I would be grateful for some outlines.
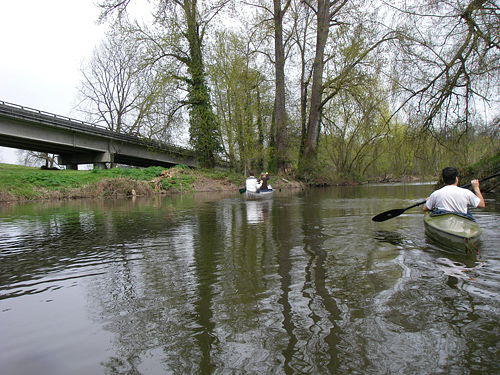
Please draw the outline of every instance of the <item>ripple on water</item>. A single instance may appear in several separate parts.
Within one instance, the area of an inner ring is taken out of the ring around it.
[[[20,362],[38,363],[29,353],[52,361],[51,375],[63,373],[75,363],[72,373],[333,373],[337,374],[434,373],[498,373],[500,269],[498,218],[491,225],[487,214],[479,215],[486,234],[478,260],[447,252],[425,239],[421,212],[413,211],[382,223],[374,223],[370,218],[379,211],[411,205],[412,194],[390,186],[387,200],[375,198],[377,187],[370,187],[367,199],[362,187],[314,190],[273,199],[264,207],[247,205],[237,198],[193,203],[187,195],[144,206],[128,200],[122,204],[98,204],[80,213],[53,208],[47,215],[1,219],[0,232],[6,240],[0,243],[0,334],[0,361],[13,369]]]

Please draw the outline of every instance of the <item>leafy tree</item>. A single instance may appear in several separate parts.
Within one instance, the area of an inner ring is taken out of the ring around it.
[[[213,166],[221,153],[238,169],[273,167],[278,173],[298,164],[302,178],[313,180],[317,171],[335,173],[351,178],[374,175],[419,173],[440,168],[441,164],[449,161],[461,164],[476,160],[477,156],[472,150],[491,151],[498,143],[498,102],[494,100],[498,87],[499,18],[496,3],[491,0],[459,0],[453,3],[442,0],[427,2],[412,1],[370,4],[355,0],[312,1],[306,0],[254,0],[235,9],[245,12],[244,30],[232,33],[226,29],[235,26],[225,22],[214,25],[213,20],[219,19],[228,0],[154,0],[151,22],[143,23],[127,19],[131,0],[101,0],[103,19],[112,19],[114,35],[121,35],[107,49],[101,65],[107,73],[116,70],[122,83],[117,84],[103,73],[101,80],[110,88],[122,86],[124,90],[112,98],[129,98],[105,103],[108,107],[100,114],[113,129],[161,138],[169,137],[174,123],[189,124],[189,140],[200,156],[199,162],[206,167]],[[393,24],[385,25],[380,21],[387,22],[391,13],[395,16]],[[274,97],[270,87],[274,82]],[[486,109],[480,114],[480,104]]]
[[[350,179],[358,179],[365,175],[369,169],[381,156],[380,150],[387,147],[386,138],[389,132],[388,121],[389,113],[385,95],[377,80],[366,76],[363,85],[350,87],[343,90],[323,108],[323,120],[325,136],[322,143],[330,156],[332,164],[336,166],[336,172],[340,177]]]
[[[261,34],[255,33],[260,38],[255,38],[252,42],[256,45],[255,50],[268,58],[274,69],[274,81],[275,85],[274,108],[270,144],[272,151],[270,156],[272,165],[277,173],[282,173],[290,167],[290,161],[289,146],[288,142],[289,130],[287,124],[286,91],[286,76],[285,72],[286,54],[286,45],[289,33],[284,28],[286,24],[285,17],[291,4],[291,0],[273,0],[272,2],[263,0],[258,0],[251,2],[244,3],[250,6],[261,11],[253,20],[255,28],[261,28]],[[268,50],[271,43],[267,44],[266,42],[272,39],[272,49]]]
[[[268,148],[272,106],[268,103],[273,102],[270,93],[270,83],[264,74],[265,68],[258,64],[256,55],[252,53],[249,43],[242,35],[233,32],[225,31],[218,34],[212,50],[211,58],[213,62],[208,71],[211,78],[214,107],[223,141],[224,153],[232,165],[240,170],[256,169],[263,170],[269,154]]]
[[[209,91],[207,84],[203,54],[203,44],[209,22],[224,8],[226,2],[206,2],[201,5],[195,0],[156,0],[155,5],[155,11],[153,15],[153,23],[149,27],[136,21],[131,23],[127,21],[127,9],[131,0],[104,0],[100,5],[102,9],[102,20],[116,14],[115,25],[132,34],[143,43],[146,54],[144,62],[153,66],[159,66],[158,70],[163,70],[164,74],[169,73],[186,86],[187,94],[185,102],[189,109],[189,126],[190,142],[198,154],[200,164],[209,168],[215,166],[216,160],[216,155],[220,150],[220,138],[211,105]],[[176,72],[172,70],[175,66],[179,68]],[[172,59],[180,64],[172,63]]]
[[[362,79],[370,75],[364,73],[370,70],[376,74],[382,61],[379,55],[371,56],[377,51],[388,41],[397,36],[389,30],[380,31],[376,21],[370,13],[364,10],[361,3],[344,0],[326,1],[320,0],[316,3],[306,1],[305,5],[309,7],[314,11],[316,18],[316,39],[309,109],[303,152],[300,161],[301,174],[309,174],[316,169],[315,165],[320,129],[322,111],[326,104],[344,90],[349,90],[353,87],[363,85]],[[327,68],[328,75],[325,81],[324,72]],[[331,46],[327,43],[330,37],[332,42]],[[334,33],[330,30],[335,26]]]

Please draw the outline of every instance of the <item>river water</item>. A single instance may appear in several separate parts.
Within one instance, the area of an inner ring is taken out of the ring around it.
[[[370,219],[378,213],[395,208],[403,208],[422,200],[433,190],[431,184],[393,184],[275,192],[275,197],[269,202],[244,202],[237,192],[181,195],[172,197],[37,203],[0,207],[0,373],[4,375],[151,374],[500,374],[500,200],[486,196],[487,208],[474,213],[484,232],[478,255],[454,254],[425,238],[420,206],[386,222],[376,223]]]

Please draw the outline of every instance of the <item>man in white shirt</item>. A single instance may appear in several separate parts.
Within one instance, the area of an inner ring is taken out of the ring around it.
[[[259,191],[261,184],[259,184],[257,179],[256,179],[254,175],[254,171],[249,171],[249,177],[246,179],[245,184],[246,186],[246,190],[250,192],[255,192],[255,193]]]
[[[433,192],[427,199],[423,207],[423,211],[436,211],[442,213],[451,212],[467,216],[473,220],[472,216],[468,212],[468,207],[477,208],[484,208],[485,204],[484,199],[481,193],[479,185],[479,181],[475,179],[470,182],[474,193],[467,189],[458,187],[458,171],[452,167],[443,168],[442,175],[445,186]]]

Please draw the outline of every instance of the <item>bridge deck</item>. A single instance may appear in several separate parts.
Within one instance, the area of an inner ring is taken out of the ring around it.
[[[59,154],[61,163],[74,167],[78,164],[107,163],[112,162],[140,166],[147,166],[156,165],[168,167],[179,164],[195,166],[196,162],[196,154],[191,150],[134,136],[111,131],[101,126],[13,104],[0,101],[0,145],[8,147]]]

